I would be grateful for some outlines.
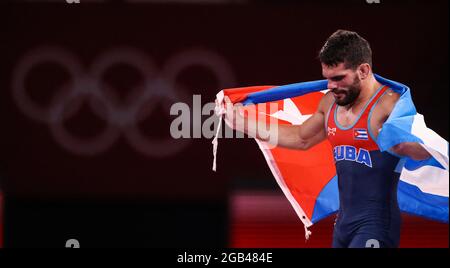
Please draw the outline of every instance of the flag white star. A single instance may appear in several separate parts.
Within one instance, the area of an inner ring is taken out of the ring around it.
[[[303,115],[293,101],[289,98],[284,100],[283,105],[283,110],[280,110],[270,115],[278,119],[284,120],[289,122],[293,124],[294,125],[299,125],[301,124],[309,118],[312,114]]]

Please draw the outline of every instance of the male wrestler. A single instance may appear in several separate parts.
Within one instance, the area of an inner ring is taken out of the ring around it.
[[[301,125],[270,125],[269,128],[277,127],[277,138],[259,134],[257,122],[247,122],[239,110],[241,105],[236,105],[233,110],[228,109],[224,119],[228,125],[253,137],[270,142],[276,140],[278,146],[296,149],[305,150],[327,138],[332,145],[338,179],[340,206],[335,224],[332,247],[366,247],[370,246],[391,247],[399,247],[401,218],[397,200],[397,187],[400,174],[395,171],[401,157],[409,157],[416,160],[428,159],[430,155],[420,144],[410,142],[397,144],[387,152],[380,152],[376,142],[378,134],[400,95],[377,81],[372,73],[372,53],[369,43],[354,31],[338,30],[329,37],[319,53],[319,57],[322,67],[322,74],[328,81],[329,92],[323,96],[315,113]],[[226,105],[231,105],[228,99]]]

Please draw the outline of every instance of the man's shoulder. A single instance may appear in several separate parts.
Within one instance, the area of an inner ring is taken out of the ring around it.
[[[388,88],[384,94],[379,98],[378,103],[378,109],[382,109],[384,113],[389,114],[391,113],[398,100],[399,100],[401,95],[390,88]]]
[[[393,90],[394,89],[388,88],[385,93],[381,96],[379,101],[381,105],[387,106],[394,106],[399,99],[401,95]]]

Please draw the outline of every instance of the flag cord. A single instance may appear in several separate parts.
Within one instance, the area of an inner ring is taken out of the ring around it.
[[[212,170],[216,172],[216,164],[218,145],[218,140],[221,127],[223,119],[223,115],[227,112],[223,106],[223,94],[221,91],[218,95],[218,101],[216,102],[215,113],[219,118],[219,123],[214,137],[212,141],[213,147],[213,163]]]
[[[308,241],[310,237],[310,236],[312,233],[312,232],[308,230],[307,226],[304,224],[305,236],[306,241]]]
[[[217,156],[218,142],[219,132],[221,128],[223,117],[224,116],[220,115],[219,120],[219,122],[217,130],[215,134],[215,136],[213,140],[212,139],[213,149],[213,165],[212,170],[215,171],[216,171],[216,162]]]

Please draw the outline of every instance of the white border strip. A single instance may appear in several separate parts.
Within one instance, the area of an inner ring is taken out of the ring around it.
[[[312,226],[313,224],[307,216],[304,211],[295,199],[291,193],[284,180],[277,166],[276,165],[272,155],[270,151],[267,147],[265,143],[259,140],[255,139],[265,158],[267,163],[279,186],[293,207],[295,211],[304,225],[308,227]]]

